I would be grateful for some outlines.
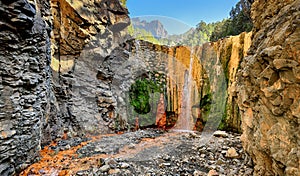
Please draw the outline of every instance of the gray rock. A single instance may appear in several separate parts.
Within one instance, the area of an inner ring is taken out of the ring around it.
[[[106,172],[110,170],[110,166],[108,165],[104,165],[100,167],[99,170],[99,171],[103,173],[104,172]]]
[[[130,167],[130,164],[122,162],[123,163],[119,163],[121,169],[126,169]]]
[[[239,156],[239,154],[237,153],[235,148],[232,147],[228,149],[225,156],[229,158],[235,158]]]
[[[135,144],[131,143],[128,145],[129,150],[130,149],[134,149],[135,148]]]
[[[216,131],[212,134],[216,137],[220,137],[227,138],[228,136],[228,134],[224,131]]]

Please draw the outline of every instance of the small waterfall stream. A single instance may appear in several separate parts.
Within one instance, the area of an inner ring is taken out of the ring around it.
[[[190,54],[190,59],[189,68],[185,71],[184,76],[184,82],[182,96],[182,101],[181,112],[179,115],[178,121],[177,122],[175,126],[175,129],[178,130],[189,131],[193,130],[194,124],[192,114],[192,93],[193,83],[194,85],[192,70],[193,72],[194,55],[193,51],[193,47],[191,47]]]

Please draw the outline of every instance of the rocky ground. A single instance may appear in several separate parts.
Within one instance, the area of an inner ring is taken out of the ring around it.
[[[239,135],[231,133],[217,132],[213,135],[202,135],[197,132],[182,132],[154,130],[138,130],[140,131],[126,133],[117,135],[109,135],[92,137],[67,139],[56,142],[44,148],[41,152],[41,160],[27,168],[21,175],[76,175],[80,176],[101,175],[146,175],[150,176],[155,175],[189,175],[194,176],[211,175],[252,175],[253,170],[252,163],[248,156],[243,151]]]

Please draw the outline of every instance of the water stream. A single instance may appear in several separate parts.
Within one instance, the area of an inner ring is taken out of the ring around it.
[[[194,82],[192,73],[193,67],[194,58],[193,47],[191,47],[190,60],[189,68],[185,71],[184,76],[184,82],[182,96],[182,101],[181,112],[179,115],[178,121],[177,122],[175,126],[175,130],[180,130],[189,131],[193,130],[194,124],[194,122],[191,111],[192,111],[192,91]]]

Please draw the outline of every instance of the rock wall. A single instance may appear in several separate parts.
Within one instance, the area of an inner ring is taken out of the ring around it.
[[[80,1],[54,0],[50,2],[45,0],[29,1],[25,0],[13,1],[2,0],[0,11],[1,16],[0,27],[0,76],[0,159],[0,175],[12,175],[16,174],[37,159],[42,145],[65,136],[72,136],[95,132],[106,133],[110,131],[103,119],[111,115],[113,99],[109,86],[110,82],[101,73],[102,63],[112,51],[122,43],[122,39],[125,34],[121,32],[129,24],[128,11],[121,6],[118,0],[86,1]],[[93,57],[85,57],[86,51],[95,50]],[[99,110],[105,111],[99,113]],[[102,115],[104,118],[98,117]]]
[[[168,63],[168,89],[167,93],[168,109],[169,114],[174,114],[179,117],[178,121],[180,121],[180,114],[187,114],[183,110],[186,92],[184,92],[187,77],[185,76],[188,71],[192,72],[192,79],[187,81],[190,82],[190,109],[192,118],[191,123],[195,126],[189,129],[199,130],[203,130],[204,123],[210,119],[222,120],[220,128],[232,131],[241,132],[241,120],[238,106],[237,108],[236,79],[236,74],[242,59],[247,55],[247,51],[250,46],[252,33],[243,33],[237,36],[233,36],[217,41],[218,42],[207,43],[202,46],[192,48],[181,46],[170,48]],[[213,124],[214,128],[218,128],[218,124]]]
[[[237,99],[236,88],[236,81],[235,76],[242,58],[247,55],[247,51],[251,42],[251,33],[243,33],[240,35],[226,38],[217,42],[207,43],[200,47],[191,48],[186,46],[178,46],[172,47],[162,46],[144,41],[132,40],[125,42],[125,47],[119,48],[113,51],[111,55],[102,65],[108,69],[103,70],[103,75],[111,75],[112,82],[110,90],[115,100],[115,116],[113,121],[115,127],[123,130],[126,125],[118,128],[114,121],[120,121],[117,123],[134,125],[136,116],[140,116],[140,120],[145,119],[151,119],[147,125],[151,122],[155,124],[156,106],[159,100],[159,95],[152,103],[154,110],[146,116],[139,115],[135,115],[130,106],[127,95],[132,84],[142,76],[151,77],[151,73],[155,72],[164,76],[163,80],[154,80],[159,83],[165,81],[166,88],[164,92],[166,109],[168,118],[167,126],[171,127],[177,122],[176,128],[183,128],[182,123],[189,123],[188,127],[184,127],[193,130],[203,130],[204,123],[209,119],[215,119],[216,123],[220,122],[223,129],[239,132],[241,131],[240,125],[241,121],[238,107],[236,103]],[[214,128],[218,128],[219,124],[213,124]],[[181,119],[186,117],[188,112],[189,119]],[[205,104],[208,100],[211,104]],[[123,54],[128,52],[128,56]]]
[[[300,112],[300,78],[299,74],[300,66],[300,42],[299,38],[300,34],[300,0],[275,0],[269,1],[257,0],[253,2],[251,14],[254,24],[252,45],[249,51],[249,56],[245,58],[241,66],[238,76],[238,103],[241,110],[242,118],[242,126],[243,132],[242,139],[245,150],[249,153],[255,164],[255,175],[300,175],[299,158],[299,152],[300,130],[299,126]]]
[[[137,118],[128,101],[128,91],[137,79],[145,77],[165,86],[163,98],[161,93],[151,95],[153,110],[147,115],[137,117],[145,120],[144,125],[156,123],[156,113],[166,115],[157,111],[157,107],[167,110],[167,115],[177,117],[178,122],[182,123],[180,115],[189,112],[193,129],[202,130],[204,121],[208,119],[222,119],[222,128],[240,132],[241,117],[242,117],[243,145],[256,164],[255,175],[299,175],[299,116],[300,112],[299,39],[299,0],[274,0],[270,1],[256,0],[253,5],[252,16],[254,23],[252,42],[250,33],[223,39],[214,43],[207,43],[200,47],[191,48],[182,46],[168,47],[135,40],[126,35],[125,28],[129,24],[128,11],[116,0],[81,1],[77,0],[54,0],[50,2],[45,0],[30,1],[25,0],[13,1],[2,0],[0,10],[1,17],[0,28],[0,147],[0,175],[11,175],[17,173],[38,158],[37,154],[43,144],[47,144],[52,140],[66,136],[83,135],[87,133],[106,133],[130,128],[128,124],[134,124]],[[186,93],[190,94],[193,99],[186,100]],[[160,103],[165,98],[165,103]]]
[[[195,49],[195,54],[200,60],[203,67],[203,77],[200,94],[200,109],[204,114],[201,115],[205,117],[205,113],[209,113],[210,117],[208,118],[213,118],[217,119],[222,118],[220,123],[219,128],[230,131],[241,132],[241,117],[236,102],[237,102],[236,85],[236,74],[242,60],[247,54],[248,48],[250,47],[252,32],[248,33],[243,33],[237,36],[231,36],[212,43],[207,43],[202,46]],[[211,104],[208,111],[204,109],[207,108],[202,106],[203,102],[210,93],[211,95]]]
[[[107,127],[111,124],[111,118],[115,117],[114,113],[116,101],[112,95],[110,86],[111,82],[111,75],[103,75],[105,68],[104,60],[108,58],[112,51],[122,43],[125,35],[122,31],[129,23],[128,13],[127,9],[121,6],[118,0],[83,1],[73,0],[51,0],[51,9],[54,20],[52,42],[52,58],[51,67],[53,71],[53,76],[54,88],[57,101],[58,115],[49,125],[52,130],[52,139],[65,133],[69,136],[74,136],[86,133],[108,133],[112,131]]]
[[[0,119],[0,175],[12,175],[23,169],[37,159],[41,144],[42,133],[45,121],[51,116],[50,110],[51,94],[50,48],[50,38],[51,24],[49,2],[41,0],[33,1],[22,0],[14,1],[16,0],[8,1],[2,0],[0,3],[0,14],[1,18],[0,27]]]

